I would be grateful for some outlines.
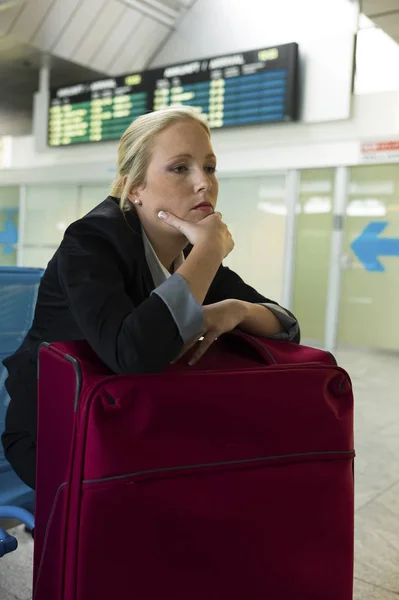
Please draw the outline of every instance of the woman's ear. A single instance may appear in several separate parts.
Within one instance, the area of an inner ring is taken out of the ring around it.
[[[131,202],[136,205],[140,205],[142,204],[141,199],[141,194],[143,191],[145,186],[141,185],[143,186],[138,186],[134,188],[132,188],[129,192],[128,197],[130,201]]]
[[[141,185],[133,188],[132,186],[129,190],[128,189],[127,198],[130,202],[132,204],[136,206],[141,206],[142,204],[141,200],[140,199],[140,193],[144,190],[145,186],[145,184]],[[129,185],[128,181],[129,177],[130,176],[126,175],[122,178],[122,182],[123,190],[127,184],[128,185]]]
[[[127,196],[130,202],[135,205],[141,204],[140,198],[139,194],[138,189],[132,189]]]

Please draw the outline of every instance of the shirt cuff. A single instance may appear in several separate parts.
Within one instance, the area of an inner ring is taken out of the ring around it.
[[[200,337],[204,330],[204,316],[203,307],[199,305],[193,296],[189,286],[185,279],[179,274],[175,273],[152,292],[156,294],[161,298],[168,308],[177,326],[184,343],[190,342],[197,337]]]
[[[269,309],[276,317],[278,319],[284,330],[285,331],[269,337],[271,339],[290,341],[295,341],[299,344],[300,334],[300,330],[298,321],[283,308],[281,306],[271,303],[262,303],[261,305]]]

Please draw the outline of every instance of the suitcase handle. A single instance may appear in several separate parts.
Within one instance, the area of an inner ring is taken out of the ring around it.
[[[289,341],[257,337],[248,334],[238,329],[224,335],[229,336],[233,336],[240,339],[240,342],[251,346],[264,361],[266,365],[289,365],[309,363],[315,363],[324,364],[328,366],[338,366],[335,358],[331,353],[315,348],[306,346]]]
[[[257,351],[260,356],[265,362],[266,365],[277,364],[277,361],[271,352],[264,343],[267,341],[262,338],[258,338],[237,329],[225,335],[227,336],[232,336],[237,339],[238,338]]]

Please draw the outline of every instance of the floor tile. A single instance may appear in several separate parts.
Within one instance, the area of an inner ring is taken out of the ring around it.
[[[396,484],[358,511],[356,515],[355,558],[355,575],[361,580],[399,594],[399,480]]]
[[[30,535],[24,531],[24,527],[20,526],[9,531],[9,533],[17,537],[19,545],[16,551],[7,555],[0,559],[0,600],[27,600],[31,598],[32,592],[33,552],[33,541]]]
[[[394,593],[388,591],[363,582],[355,579],[354,586],[354,600],[398,600],[398,595]]]
[[[359,436],[355,441],[356,454],[355,469],[356,495],[355,500],[355,505],[357,510],[371,501],[389,487],[399,480],[399,424],[396,430],[398,432],[395,440],[391,439],[390,427],[377,432],[369,433],[366,439],[359,440]]]
[[[349,372],[353,383],[355,403],[355,446],[357,454],[355,466],[356,488],[356,509],[361,508],[399,479],[399,409],[399,353],[352,349],[345,349],[336,353],[339,364]]]

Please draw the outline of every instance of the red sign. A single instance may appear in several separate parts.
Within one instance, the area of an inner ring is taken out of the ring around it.
[[[391,160],[395,161],[399,161],[399,140],[395,140],[391,141],[383,141],[379,142],[363,143],[361,146],[361,157],[366,160],[387,161]]]

